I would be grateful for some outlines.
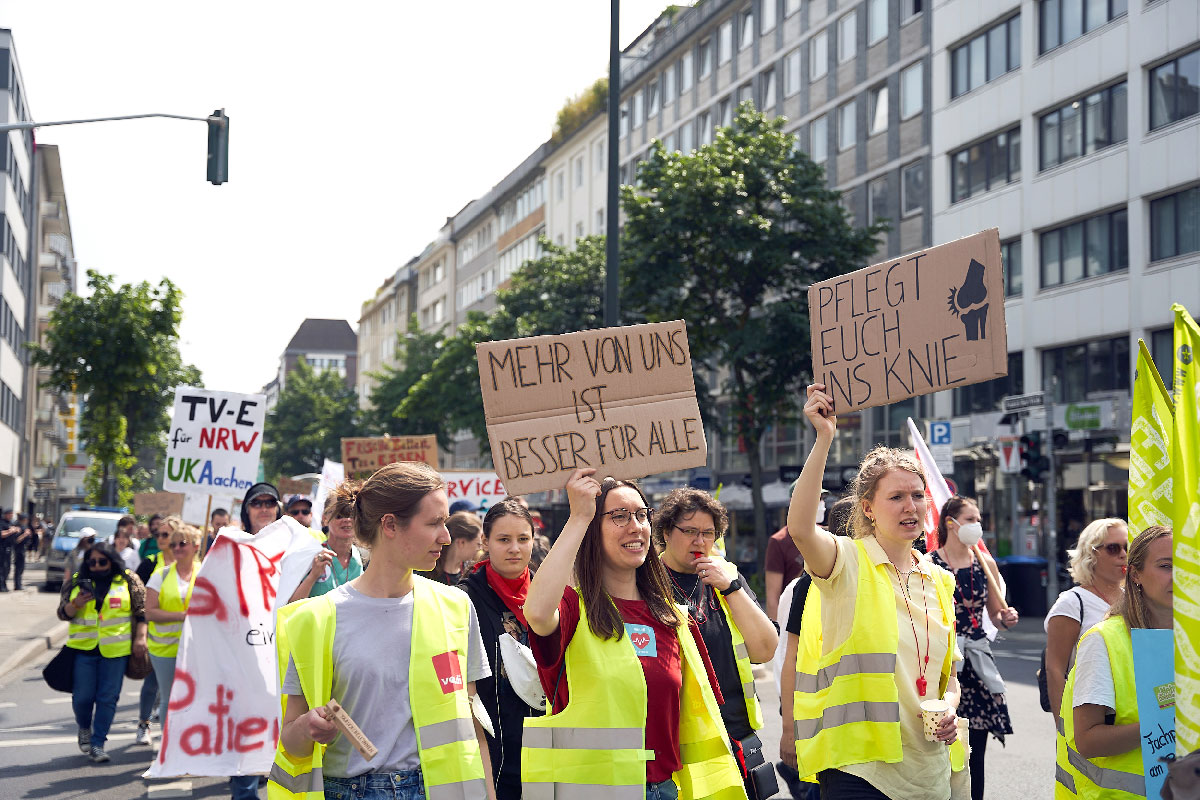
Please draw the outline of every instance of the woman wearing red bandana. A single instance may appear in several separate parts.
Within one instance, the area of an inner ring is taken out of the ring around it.
[[[476,610],[484,646],[493,676],[477,681],[477,692],[492,721],[493,735],[487,736],[495,785],[498,800],[521,798],[521,755],[523,719],[543,714],[544,701],[532,655],[528,648],[528,627],[523,608],[530,581],[529,564],[534,542],[533,523],[529,511],[517,500],[508,498],[492,506],[483,521],[483,539],[486,556],[457,587],[467,592]]]

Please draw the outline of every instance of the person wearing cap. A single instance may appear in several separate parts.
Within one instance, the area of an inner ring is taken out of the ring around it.
[[[309,530],[310,534],[320,543],[324,544],[326,540],[326,534],[321,529],[313,524],[312,500],[307,495],[297,494],[288,497],[285,506],[285,513],[292,517]]]
[[[265,527],[283,516],[283,509],[280,503],[280,496],[277,488],[272,484],[263,482],[252,485],[244,496],[240,511],[240,515],[243,530],[252,534],[256,534]]]

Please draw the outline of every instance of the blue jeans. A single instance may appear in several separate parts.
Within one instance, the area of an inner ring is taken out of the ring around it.
[[[678,786],[671,780],[667,780],[659,783],[647,784],[646,791],[646,800],[677,800],[678,796]]]
[[[159,685],[156,672],[152,670],[143,680],[139,698],[139,723],[148,722],[152,715],[159,696]],[[165,715],[160,718],[160,723],[165,720]],[[152,663],[155,656],[151,656]]]
[[[247,776],[238,776],[230,777],[229,782],[232,800],[256,800],[259,796],[259,775],[249,775]]]
[[[420,768],[392,773],[369,773],[351,778],[324,777],[325,800],[424,800],[425,792]]]
[[[74,666],[72,704],[77,726],[82,729],[92,729],[91,746],[103,748],[114,717],[123,681],[128,656],[104,658],[97,647],[88,651],[81,650],[77,652]]]
[[[153,670],[152,674],[146,679],[155,678],[159,697],[159,712],[160,724],[165,727],[167,716],[170,693],[172,688],[176,657],[172,656],[167,657],[150,654],[150,659]]]

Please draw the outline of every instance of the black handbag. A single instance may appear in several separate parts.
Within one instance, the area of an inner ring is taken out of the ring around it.
[[[70,694],[73,690],[73,673],[77,650],[68,646],[63,646],[59,653],[46,665],[42,672],[43,678],[48,686],[53,690]]]
[[[731,743],[735,750],[735,759],[742,770],[746,792],[749,800],[766,800],[779,792],[778,781],[772,764],[765,761],[762,751],[762,742],[755,733],[739,741],[731,738]]]
[[[1039,691],[1039,702],[1041,707],[1044,712],[1051,712],[1052,708],[1048,690],[1048,685],[1046,669],[1046,648],[1044,647],[1041,653],[1040,660],[1040,666],[1036,673],[1036,677]],[[1083,597],[1077,592],[1075,592],[1079,603],[1081,625],[1083,614]]]

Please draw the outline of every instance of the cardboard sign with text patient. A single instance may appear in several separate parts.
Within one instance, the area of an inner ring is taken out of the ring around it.
[[[825,384],[837,414],[892,403],[911,397],[961,387],[1007,375],[1007,336],[1004,311],[1003,268],[997,228],[970,236],[811,285],[809,299],[814,382]]]
[[[674,321],[478,344],[477,349],[481,387],[493,462],[506,490],[517,495],[563,487],[571,472],[580,467],[594,467],[599,475],[627,479],[706,464],[707,445],[697,402],[685,322]]]

